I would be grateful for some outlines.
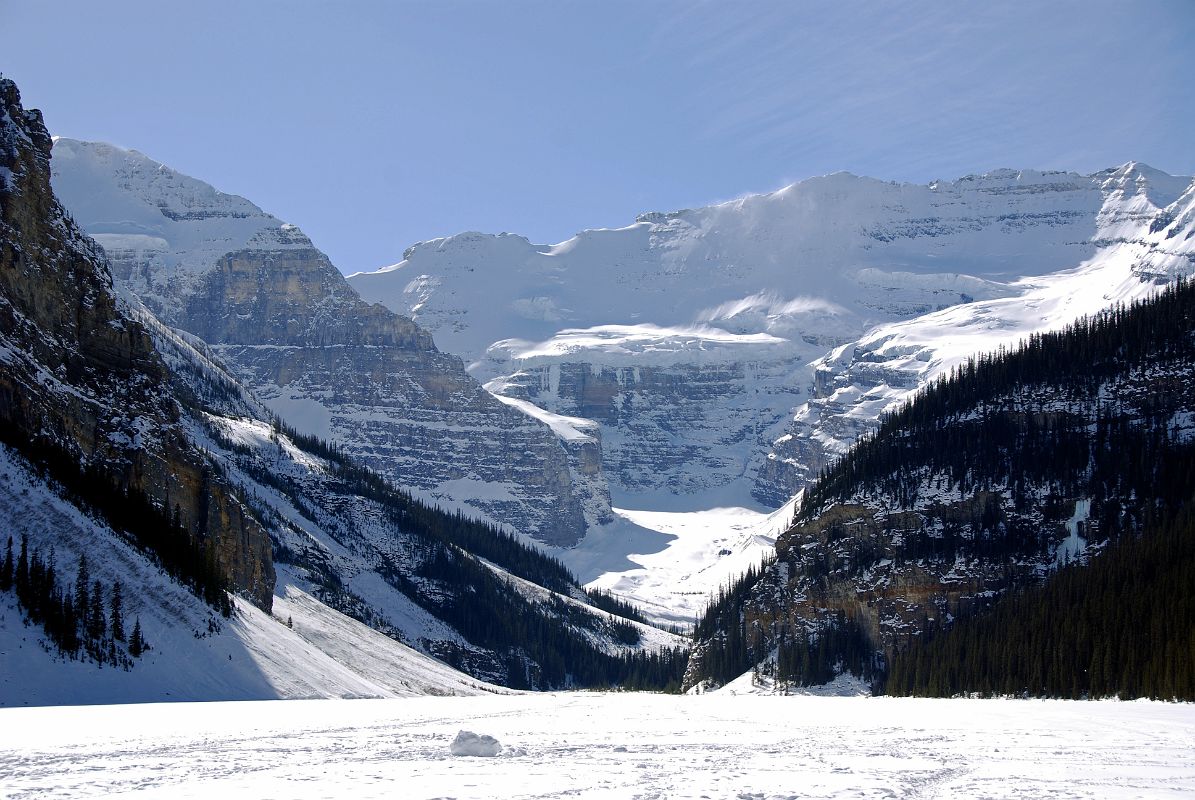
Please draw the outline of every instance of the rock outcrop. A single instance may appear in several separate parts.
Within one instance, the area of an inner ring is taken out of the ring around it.
[[[600,435],[600,464],[595,464],[615,486],[637,493],[662,492],[679,496],[704,496],[750,476],[759,468],[765,449],[789,418],[793,392],[778,390],[792,370],[785,362],[728,361],[723,363],[627,366],[603,366],[601,357],[586,363],[584,353],[576,353],[576,359],[536,365],[534,358],[521,363],[515,372],[488,386],[501,388],[502,395],[527,400],[551,412],[591,421]]]

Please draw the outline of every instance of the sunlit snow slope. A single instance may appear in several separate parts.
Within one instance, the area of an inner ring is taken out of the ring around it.
[[[125,594],[125,613],[129,626],[138,621],[151,648],[129,671],[66,659],[50,652],[39,626],[26,626],[10,594],[0,596],[0,706],[199,700],[260,699],[323,697],[389,697],[434,694],[475,694],[507,690],[476,680],[332,610],[298,587],[288,568],[280,568],[272,616],[239,599],[232,619],[222,618],[105,525],[79,512],[6,448],[0,446],[0,526],[18,540],[25,534],[31,547],[47,553],[53,547],[57,564],[69,575],[83,554],[87,556],[92,576],[108,585],[117,581],[139,590]]]

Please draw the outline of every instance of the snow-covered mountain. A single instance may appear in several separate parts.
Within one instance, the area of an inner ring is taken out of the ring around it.
[[[519,236],[470,233],[414,245],[395,266],[343,280],[301,233],[255,207],[128,150],[58,139],[54,181],[75,214],[114,257],[117,278],[163,318],[200,336],[277,412],[300,429],[334,441],[429,499],[529,531],[585,578],[639,602],[660,620],[687,621],[710,590],[759,557],[787,512],[770,521],[759,513],[780,507],[888,409],[962,359],[1148,291],[1155,282],[1191,272],[1191,183],[1136,163],[1092,175],[1004,170],[926,185],[895,184],[841,173],[707,208],[644,215],[625,229],[586,231],[559,245],[536,245]],[[741,545],[726,535],[726,513],[693,516],[714,508],[733,509]],[[443,354],[463,357],[467,371],[493,394],[481,392]],[[352,296],[350,286],[400,316],[388,316]],[[440,352],[425,346],[424,329],[434,335]]]
[[[579,469],[570,471],[570,452],[584,448],[564,449],[546,425],[496,400],[463,370],[458,358],[438,350],[427,333],[408,319],[361,300],[340,273],[300,230],[263,212],[246,199],[219,192],[209,185],[178,173],[133,150],[60,138],[55,141],[52,163],[54,188],[81,227],[105,247],[118,285],[138,298],[163,322],[201,337],[270,408],[302,431],[336,443],[358,459],[436,503],[463,508],[552,544],[572,544],[584,534],[587,511],[592,521],[610,514],[603,483]]]
[[[1008,170],[921,185],[891,183],[839,173],[708,208],[644,215],[625,229],[586,231],[559,245],[536,245],[519,236],[469,233],[414,245],[398,264],[348,279],[361,295],[417,320],[448,351],[459,354],[492,392],[571,419],[572,430],[599,431],[603,467],[617,501],[642,507],[664,504],[659,493],[687,496],[697,509],[715,492],[722,501],[778,506],[900,396],[966,354],[982,351],[1145,291],[1155,280],[1191,271],[1191,183],[1137,163],[1092,175]],[[1081,298],[1065,299],[1076,283],[1085,288]]]
[[[116,290],[104,251],[80,230],[56,199],[50,184],[51,141],[38,112],[23,110],[15,84],[0,78],[0,532],[0,655],[3,661],[0,704],[489,692],[488,680],[530,688],[663,682],[661,666],[677,681],[684,657],[677,637],[628,618],[631,609],[583,590],[565,568],[496,528],[430,507],[356,462],[341,449],[286,427],[205,341],[162,322],[130,292]],[[416,326],[374,306],[380,325],[371,333],[396,337],[359,346],[437,354]],[[252,313],[274,319],[294,296],[262,292]],[[350,336],[355,321],[323,328],[330,338]],[[563,453],[546,426],[530,421],[556,452]],[[226,258],[269,261],[281,250]],[[302,338],[305,309],[295,305],[292,318]],[[518,420],[529,419],[491,399],[482,399]],[[307,279],[281,269],[270,280]]]

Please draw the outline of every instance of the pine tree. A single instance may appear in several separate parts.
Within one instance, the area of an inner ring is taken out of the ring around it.
[[[29,568],[27,535],[22,534],[19,555],[14,573],[14,585],[19,599],[26,592],[28,585]]]
[[[128,649],[130,655],[136,658],[140,657],[148,647],[144,640],[141,628],[139,617],[135,619],[135,624],[130,637]]]
[[[74,606],[82,631],[86,636],[88,629],[88,615],[90,607],[88,591],[90,576],[86,555],[81,555],[77,571],[74,596]]]
[[[80,645],[78,632],[79,628],[78,618],[70,592],[65,592],[62,603],[62,638],[60,644],[62,650],[73,655],[77,653]]]
[[[122,594],[122,587],[120,582],[116,581],[112,590],[110,604],[110,622],[112,639],[116,641],[125,641],[125,636],[123,625]]]
[[[103,605],[103,588],[101,583],[97,578],[94,582],[90,598],[90,606],[88,611],[87,630],[88,638],[98,643],[102,640],[106,632],[106,623]]]
[[[0,566],[0,591],[7,591],[11,589],[13,584],[15,569],[13,554],[13,538],[8,536],[5,557],[3,562]]]

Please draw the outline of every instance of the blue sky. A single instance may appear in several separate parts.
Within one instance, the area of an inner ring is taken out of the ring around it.
[[[703,205],[841,169],[885,179],[923,182],[1007,166],[1092,171],[1136,159],[1175,174],[1195,174],[1195,0],[979,2],[529,2],[323,2],[315,0],[207,0],[201,3],[0,0],[0,71],[18,82],[27,106],[42,108],[52,133],[128,146],[255,203],[304,229],[346,273],[394,263],[412,242],[468,230],[517,232],[543,243],[563,240],[582,228],[626,225],[640,212]]]

